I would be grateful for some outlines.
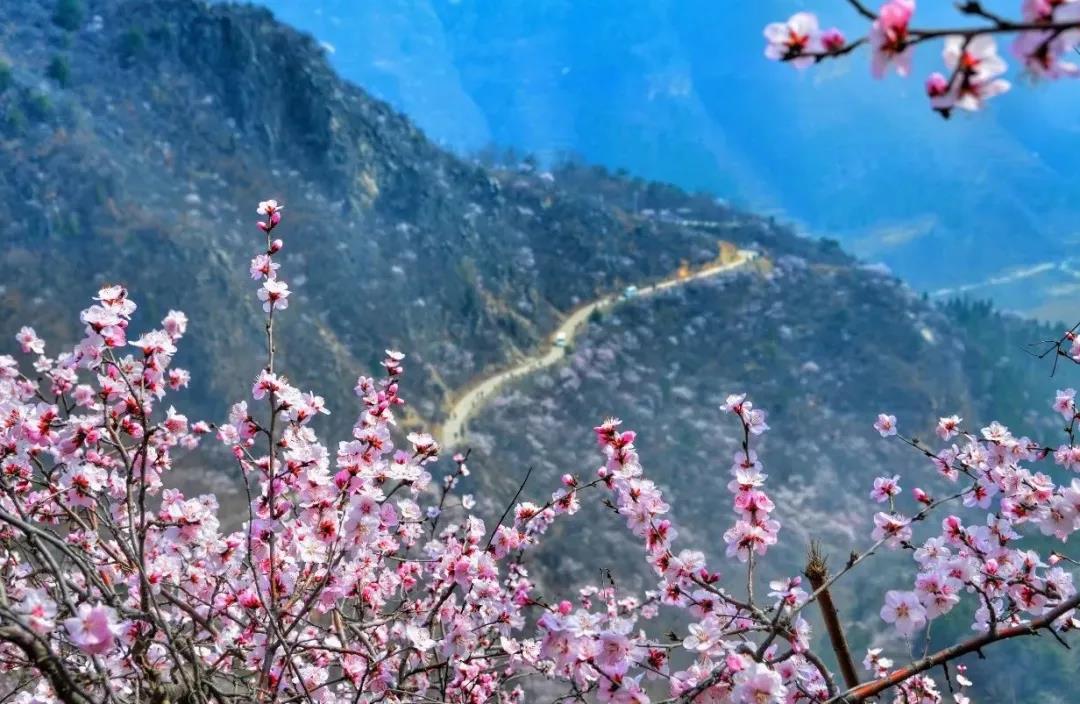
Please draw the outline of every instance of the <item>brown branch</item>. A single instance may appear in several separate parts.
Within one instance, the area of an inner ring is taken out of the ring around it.
[[[1080,605],[1080,594],[1076,594],[1039,618],[1027,623],[984,634],[939,651],[876,680],[851,688],[843,694],[830,700],[828,704],[838,703],[855,704],[877,696],[882,692],[901,683],[914,676],[967,654],[980,651],[983,647],[996,642],[1022,636],[1035,635],[1042,629],[1049,629],[1053,632],[1052,625],[1054,621]]]
[[[872,11],[860,0],[848,0],[848,2],[855,10],[859,14],[867,19],[874,21],[877,19],[877,15]]]
[[[521,495],[533,471],[533,467],[529,466],[526,473],[519,486],[514,496],[507,505],[499,520],[495,525],[484,546],[484,551],[487,551],[490,547],[498,530],[502,525],[504,521],[516,504],[517,500]]]
[[[952,36],[959,36],[969,40],[980,35],[1010,34],[1029,31],[1048,32],[1055,37],[1066,31],[1080,29],[1080,21],[1046,22],[1021,22],[1003,21],[998,23],[981,27],[970,27],[927,29],[913,27],[909,29],[909,38],[904,47],[913,47],[931,40]],[[789,62],[808,57],[818,63],[850,54],[856,49],[868,43],[868,36],[863,36],[836,49],[817,51],[802,51],[794,52],[780,58],[780,62]]]
[[[846,686],[850,689],[858,686],[859,680],[855,666],[836,608],[826,585],[829,577],[825,554],[821,553],[819,543],[813,542],[810,547],[805,574],[818,596],[817,601],[829,636],[830,642]]]
[[[981,17],[987,19],[997,24],[1002,25],[1008,24],[1011,22],[1003,17],[989,11],[982,7],[981,3],[976,0],[967,0],[966,2],[957,2],[957,8],[960,13]]]
[[[911,28],[908,33],[914,38],[908,42],[912,45],[917,44],[925,40],[955,35],[967,38],[982,35],[1013,33],[1028,31],[1062,31],[1080,28],[1080,22],[1074,21],[1066,21],[1064,22],[1009,22],[983,27],[961,28],[925,29]]]

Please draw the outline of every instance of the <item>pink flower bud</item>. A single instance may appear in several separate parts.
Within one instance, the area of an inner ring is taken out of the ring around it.
[[[941,73],[935,72],[929,76],[925,84],[926,92],[929,97],[939,97],[943,96],[948,92],[949,86],[949,81]]]
[[[916,486],[912,492],[915,499],[921,503],[929,505],[932,501],[932,498],[924,491]]]
[[[1053,566],[1057,564],[1061,561],[1061,556],[1055,552],[1048,557],[1047,561],[1050,566]]]
[[[564,485],[568,487],[573,487],[577,485],[577,481],[571,474],[567,473],[561,476],[561,480]]]
[[[572,611],[573,607],[571,603],[567,600],[563,600],[558,604],[557,609],[560,614],[564,616],[569,615]]]
[[[820,34],[820,40],[824,49],[829,52],[834,52],[838,51],[846,46],[846,39],[842,32],[836,28],[831,28]]]
[[[258,221],[257,226],[264,232],[270,232],[271,226],[267,223],[262,221]]]
[[[280,239],[276,239],[271,242],[269,251],[272,254],[279,252],[283,247],[283,241]]]
[[[701,568],[698,572],[698,578],[703,582],[710,584],[718,582],[720,577],[719,573],[709,571],[705,568]]]

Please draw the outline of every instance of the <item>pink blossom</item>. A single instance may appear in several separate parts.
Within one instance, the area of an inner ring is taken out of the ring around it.
[[[78,608],[76,615],[62,622],[73,644],[85,652],[96,655],[101,655],[113,649],[118,635],[122,632],[122,626],[118,623],[115,611],[111,608],[100,604],[92,605],[83,602]]]
[[[285,384],[274,374],[268,371],[261,371],[252,388],[252,397],[256,400],[261,400],[268,394],[276,394],[285,388]]]
[[[787,691],[782,683],[780,675],[763,664],[755,662],[748,668],[738,673],[735,678],[736,685],[732,693],[737,701],[752,704],[780,704],[785,701]]]
[[[260,215],[267,216],[267,220],[258,222],[258,227],[263,231],[267,233],[271,232],[281,221],[281,211],[285,207],[278,204],[276,200],[268,200],[260,202],[256,212]],[[271,251],[277,251],[272,246]]]
[[[942,74],[938,72],[934,72],[926,79],[925,88],[927,95],[930,99],[931,107],[947,117],[955,103],[955,97],[950,94],[950,81]]]
[[[767,424],[765,411],[753,408],[753,403],[747,400],[745,394],[732,394],[727,397],[725,402],[720,408],[726,412],[730,412],[739,416],[748,432],[754,435],[760,435],[770,428]]]
[[[45,342],[39,338],[33,328],[24,325],[16,336],[16,340],[20,345],[23,353],[44,354]]]
[[[1075,361],[1080,362],[1080,335],[1078,335],[1071,330],[1065,333],[1065,339],[1070,342],[1068,356]]]
[[[1073,0],[1023,0],[1021,11],[1024,22],[1039,23],[1047,23],[1051,21],[1065,22],[1075,21],[1080,10],[1080,4]]]
[[[754,435],[760,435],[770,428],[766,422],[766,412],[760,409],[747,409],[743,417],[748,427],[750,433]]]
[[[877,420],[874,425],[875,430],[877,430],[882,437],[886,437],[896,435],[896,417],[882,413],[878,415]]]
[[[957,435],[959,432],[962,420],[958,415],[947,416],[939,419],[936,429],[936,433],[942,440],[946,441]]]
[[[772,60],[790,61],[796,68],[802,69],[812,64],[815,59],[811,54],[819,50],[818,21],[815,15],[805,12],[794,14],[787,22],[772,23],[766,26],[764,33],[767,43],[764,56]]]
[[[105,486],[105,473],[100,468],[90,464],[83,463],[81,464],[73,464],[65,468],[60,478],[60,487],[64,490],[67,503],[72,506],[88,508],[93,507],[99,493]]]
[[[410,433],[407,438],[409,442],[413,445],[414,451],[418,456],[425,458],[431,458],[437,455],[439,451],[438,443],[428,433]]]
[[[263,306],[263,310],[268,313],[272,310],[285,310],[288,306],[288,298],[290,292],[286,283],[278,280],[269,279],[264,282],[262,286],[258,291],[258,299],[264,302]]]
[[[272,257],[268,254],[263,253],[256,256],[252,259],[249,270],[252,279],[272,279],[276,278],[276,271],[280,268],[280,264],[273,261]]]
[[[745,562],[749,559],[751,552],[764,555],[768,547],[776,544],[779,525],[777,521],[769,519],[757,524],[741,520],[736,522],[735,526],[724,533],[724,539],[727,544],[727,556],[737,556],[740,561]]]
[[[182,337],[186,332],[188,323],[188,318],[183,312],[176,310],[170,310],[162,322],[162,326],[168,336],[174,341]]]
[[[915,593],[924,607],[928,619],[933,619],[950,611],[961,600],[957,592],[963,585],[942,571],[937,571],[928,573],[920,574],[915,583]]]
[[[1073,62],[1065,60],[1066,56],[1070,55],[1080,43],[1080,34],[1075,29],[1061,33],[1051,30],[1032,30],[1019,33],[1013,42],[1011,49],[1014,56],[1021,61],[1025,69],[1032,77],[1054,79],[1080,76],[1080,66]],[[1074,3],[1072,7],[1080,7]]]
[[[915,0],[890,0],[881,7],[877,18],[872,25],[869,38],[872,49],[872,73],[875,78],[883,77],[889,65],[895,65],[896,71],[900,76],[908,76],[910,69],[913,50],[909,40],[909,23],[915,8]]]
[[[189,372],[183,369],[173,368],[168,371],[168,382],[169,388],[175,391],[188,386],[190,382],[191,377]]]
[[[998,56],[995,42],[990,35],[979,35],[969,39],[961,36],[951,36],[946,38],[943,53],[945,65],[956,75],[950,84],[948,95],[954,107],[966,110],[973,111],[980,109],[986,100],[1009,90],[1011,83],[998,77],[1006,71],[1006,63]]]
[[[899,483],[900,478],[898,474],[891,477],[881,477],[875,478],[872,489],[870,493],[870,497],[879,503],[888,501],[898,495],[901,491]]]
[[[688,634],[682,642],[683,647],[692,651],[708,651],[721,641],[723,637],[723,631],[715,620],[706,620],[700,623],[691,623],[688,628]]]
[[[55,628],[54,619],[57,613],[56,603],[51,599],[46,591],[39,589],[33,589],[27,591],[20,604],[19,611],[25,615],[32,630],[40,634],[47,634]]]
[[[1053,409],[1060,414],[1067,420],[1072,420],[1076,412],[1075,400],[1076,390],[1071,388],[1062,390],[1058,390],[1053,405]]]
[[[617,630],[609,630],[600,634],[598,640],[598,654],[594,660],[606,674],[623,674],[631,667],[631,660],[635,650],[632,640],[627,636],[630,624],[626,622],[616,623]]]
[[[271,215],[283,209],[283,205],[279,206],[278,201],[271,199],[265,201],[261,201],[258,205],[257,214],[262,215]]]
[[[838,28],[831,28],[821,33],[820,41],[824,50],[828,52],[838,52],[846,46],[846,39],[843,33]]]
[[[886,546],[896,550],[911,539],[912,533],[909,520],[901,515],[879,512],[874,517],[875,526],[871,537],[876,541],[883,541]]]
[[[1077,446],[1065,444],[1060,446],[1054,453],[1054,459],[1056,463],[1072,471],[1080,471],[1080,446]]]
[[[868,650],[863,662],[864,668],[873,673],[879,677],[884,675],[893,665],[893,661],[889,658],[881,656],[882,648],[873,648]]]
[[[804,602],[807,597],[806,591],[801,588],[802,578],[797,576],[793,578],[781,580],[774,580],[769,583],[770,589],[769,596],[777,600],[783,605],[787,607],[791,607],[796,606]]]
[[[899,633],[906,636],[910,636],[926,624],[926,612],[915,593],[891,590],[886,593],[885,602],[880,613],[881,618],[887,623],[893,624]]]

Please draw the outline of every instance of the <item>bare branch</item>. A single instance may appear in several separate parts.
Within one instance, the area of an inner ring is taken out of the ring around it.
[[[819,543],[811,543],[805,574],[818,596],[817,600],[830,640],[833,651],[836,656],[846,687],[852,688],[858,685],[859,681],[856,670],[837,611],[826,583],[828,579],[827,557],[822,554]]]

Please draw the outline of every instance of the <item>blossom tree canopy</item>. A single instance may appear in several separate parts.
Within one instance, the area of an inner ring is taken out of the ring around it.
[[[853,11],[869,25],[865,34],[850,40],[838,28],[821,29],[817,16],[808,12],[798,12],[785,22],[770,23],[765,29],[766,57],[803,69],[821,61],[847,55],[864,46],[870,50],[872,75],[879,79],[891,71],[905,77],[910,74],[913,54],[919,46],[939,39],[942,46],[942,69],[927,76],[924,86],[932,108],[946,118],[956,109],[972,111],[982,108],[986,100],[1010,90],[1011,83],[1003,77],[1009,67],[999,54],[996,39],[999,35],[1011,36],[1009,51],[1024,73],[1036,79],[1055,79],[1080,75],[1080,66],[1069,60],[1080,44],[1080,3],[1076,0],[1017,0],[1019,14],[1010,18],[988,10],[978,0],[964,0],[954,3],[962,21],[956,28],[930,28],[917,25],[916,0],[886,0],[875,13],[863,0],[847,0]]]
[[[679,544],[672,508],[640,463],[634,433],[612,418],[595,427],[600,468],[581,476],[569,472],[545,499],[513,501],[495,523],[471,513],[472,499],[454,492],[468,472],[467,453],[455,455],[436,479],[443,452],[433,437],[396,428],[405,355],[387,351],[381,377],[356,380],[358,415],[351,434],[331,449],[316,433],[319,417],[330,412],[321,396],[295,387],[275,361],[275,320],[288,312],[289,290],[278,262],[283,207],[271,199],[258,205],[265,242],[248,267],[264,314],[265,362],[253,375],[250,398],[232,404],[220,425],[190,420],[166,399],[182,392],[191,377],[172,363],[189,321],[174,310],[154,329],[137,336],[130,330],[137,306],[123,285],[105,286],[82,314],[83,338],[55,355],[30,326],[14,335],[27,364],[0,355],[0,674],[17,704],[454,702],[523,702],[531,680],[554,680],[566,689],[562,700],[615,702],[729,702],[743,704],[861,701],[888,695],[899,702],[967,701],[964,658],[1000,641],[1045,632],[1062,642],[1079,624],[1071,557],[1035,551],[1024,533],[1066,539],[1080,528],[1080,467],[1075,390],[1062,390],[1047,408],[1066,422],[1065,440],[1056,447],[1015,435],[997,422],[976,430],[955,416],[941,418],[938,447],[905,435],[896,417],[882,412],[872,427],[926,456],[926,476],[881,475],[868,488],[866,526],[872,535],[835,574],[815,546],[804,573],[760,584],[757,569],[783,537],[755,441],[770,430],[765,412],[743,394],[729,395],[723,407],[741,444],[727,470],[730,511],[727,528],[717,527],[728,557],[723,567],[708,564],[705,553]],[[609,581],[573,593],[545,595],[529,573],[527,557],[556,521],[572,521],[583,500],[603,500],[637,539],[657,581],[643,594],[625,593]],[[893,634],[894,656],[907,656],[911,639],[966,602],[975,635],[915,661],[899,664],[881,647],[870,650],[857,668],[829,588],[884,550],[910,550],[913,574],[880,597],[881,628]],[[168,484],[177,457],[214,438],[223,445],[249,500],[242,525],[227,533],[214,495],[188,496]],[[1080,341],[1072,330],[1053,343],[1054,356],[1080,362]],[[951,490],[938,497],[914,485],[938,475]],[[810,608],[825,623],[824,653],[814,645]],[[682,616],[680,633],[656,626],[661,611]],[[917,524],[931,535],[916,540]]]

